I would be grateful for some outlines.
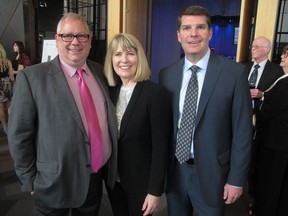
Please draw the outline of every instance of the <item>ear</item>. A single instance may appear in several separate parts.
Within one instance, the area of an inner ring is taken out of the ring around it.
[[[181,40],[179,35],[180,35],[179,29],[178,31],[177,29],[177,34],[178,42],[182,43],[181,42]]]
[[[211,27],[209,30],[209,42],[211,40],[213,33],[213,29]]]

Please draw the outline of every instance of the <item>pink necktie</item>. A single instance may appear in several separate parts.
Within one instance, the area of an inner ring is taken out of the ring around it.
[[[96,111],[91,94],[83,78],[83,71],[85,71],[81,68],[78,68],[77,71],[79,77],[78,81],[81,99],[84,110],[87,123],[91,148],[90,146],[91,156],[91,168],[94,172],[98,171],[102,164],[102,139],[101,132]]]

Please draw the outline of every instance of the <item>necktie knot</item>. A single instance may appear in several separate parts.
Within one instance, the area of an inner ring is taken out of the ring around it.
[[[84,70],[81,68],[77,68],[77,73],[80,78],[83,79],[83,74]]]
[[[192,72],[192,74],[198,72],[198,71],[200,68],[196,65],[192,65],[190,68],[190,69]]]
[[[256,69],[260,68],[260,66],[261,65],[257,64],[253,67]]]

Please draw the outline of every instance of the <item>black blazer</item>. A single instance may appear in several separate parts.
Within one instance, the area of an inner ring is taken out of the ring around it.
[[[279,65],[272,62],[268,60],[265,65],[263,72],[260,78],[259,82],[257,86],[257,89],[261,90],[263,92],[271,86],[275,80],[282,76],[284,73],[282,67],[279,66]],[[257,99],[253,99],[254,103],[254,110],[258,108],[260,106],[261,102],[260,103],[260,98],[255,98]],[[249,76],[251,69],[253,65],[253,62],[251,62],[247,64],[248,72],[248,76]]]
[[[265,93],[264,100],[261,110],[256,112],[257,125],[257,131],[256,140],[263,145],[268,148],[275,150],[288,152],[288,99],[287,101],[288,95],[288,76],[278,82],[269,92]]]
[[[128,105],[121,121],[120,132],[118,142],[118,170],[122,186],[127,192],[134,193],[148,193],[159,197],[164,191],[164,182],[168,160],[169,144],[171,139],[172,127],[172,113],[168,93],[164,88],[150,81],[137,82]],[[110,92],[112,101],[116,105],[119,96],[120,86],[111,88]]]

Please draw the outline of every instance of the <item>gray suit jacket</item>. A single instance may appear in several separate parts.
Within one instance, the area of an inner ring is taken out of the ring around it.
[[[34,191],[34,196],[39,196],[43,202],[54,208],[69,208],[81,206],[85,201],[89,185],[90,176],[91,172],[90,167],[90,144],[74,99],[60,65],[58,57],[50,62],[40,64],[29,67],[18,73],[11,105],[11,110],[9,119],[8,138],[10,151],[15,163],[15,169],[20,181],[23,191]],[[88,65],[94,75],[104,94],[106,101],[110,134],[113,145],[113,151],[117,151],[116,145],[117,135],[117,126],[114,107],[110,100],[107,86],[102,71],[102,66],[91,61],[87,60]],[[111,169],[117,169],[110,163]],[[111,156],[116,158],[116,153]]]
[[[194,144],[195,164],[200,190],[204,198],[209,205],[214,206],[218,205],[223,202],[223,193],[225,183],[241,187],[245,186],[249,164],[251,143],[252,131],[252,126],[251,122],[252,116],[251,100],[247,80],[247,73],[244,66],[234,62],[226,58],[215,55],[211,52],[198,108],[195,126]],[[170,91],[172,98],[174,128],[174,135],[171,158],[170,174],[173,170],[173,161],[175,157],[175,149],[177,126],[179,115],[179,96],[181,87],[184,58],[174,64],[160,71],[159,83],[164,86]]]

